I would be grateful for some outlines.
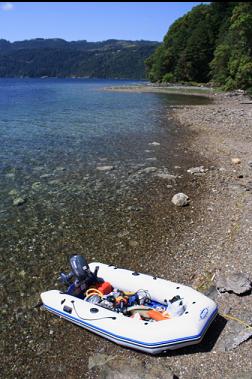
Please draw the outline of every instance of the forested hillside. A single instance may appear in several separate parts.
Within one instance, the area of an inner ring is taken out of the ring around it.
[[[195,7],[185,15],[174,22],[165,36],[163,42],[146,61],[149,79],[154,82],[192,82],[205,83],[212,82],[216,85],[221,86],[226,90],[238,88],[247,89],[252,87],[252,2],[214,2],[209,4],[201,4]]]
[[[148,41],[131,41],[109,40],[101,42],[96,42],[78,41],[68,42],[62,39],[43,39],[39,38],[37,39],[15,42],[11,43],[5,40],[0,40],[0,77],[40,77],[44,76],[55,77],[85,77],[108,78],[139,79],[144,79],[146,76],[144,62],[146,58],[152,54],[155,49],[160,43]]]

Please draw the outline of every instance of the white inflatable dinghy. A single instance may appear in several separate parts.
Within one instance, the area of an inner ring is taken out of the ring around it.
[[[44,308],[53,313],[84,328],[110,340],[118,344],[152,354],[156,354],[167,350],[180,348],[200,342],[217,313],[217,307],[214,301],[204,295],[189,287],[159,278],[105,264],[95,262],[88,265],[92,273],[99,266],[99,277],[110,283],[113,289],[134,293],[140,290],[148,292],[150,298],[148,304],[129,307],[126,312],[117,312],[104,306],[104,302],[94,303],[57,290],[51,290],[40,294]],[[160,322],[144,316],[151,309],[162,314]]]

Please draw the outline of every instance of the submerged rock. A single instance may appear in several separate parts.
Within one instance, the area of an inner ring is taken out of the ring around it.
[[[8,178],[14,179],[15,177],[15,173],[8,173],[5,175],[7,179]]]
[[[42,185],[41,182],[34,182],[32,185],[32,189],[35,190],[36,190],[40,189]]]
[[[127,209],[131,211],[142,211],[144,208],[140,206],[136,205],[130,205],[132,206],[128,206]]]
[[[189,204],[189,197],[183,193],[178,193],[174,195],[172,199],[172,203],[177,206],[181,206],[179,207],[185,206]]]
[[[18,206],[22,205],[23,204],[27,201],[27,199],[22,197],[19,197],[13,200],[13,205]]]
[[[44,174],[39,177],[42,179],[46,179],[52,177],[50,176],[54,176],[54,174],[50,173],[52,174],[48,173],[50,174]]]
[[[96,169],[100,171],[110,171],[114,169],[114,166],[97,166]]]
[[[155,161],[158,159],[155,157],[150,157],[145,159],[148,161]]]
[[[101,366],[103,366],[108,362],[112,360],[118,358],[115,356],[111,356],[106,354],[98,353],[99,354],[95,354],[89,357],[88,368],[89,370],[93,370],[91,369]]]
[[[11,192],[10,190],[8,194],[12,196],[17,196],[18,195],[18,191],[16,189],[12,189]]]
[[[142,173],[148,173],[146,174],[151,173],[157,171],[157,167],[147,167],[141,170]]]
[[[98,369],[99,371],[99,377],[105,379],[151,379],[155,378],[162,379],[173,379],[178,378],[171,370],[169,366],[165,362],[161,365],[159,364],[147,363],[143,360],[134,358],[130,359],[121,357],[113,356],[105,354],[100,354],[98,353],[89,358],[89,370]]]
[[[172,182],[175,183],[176,181],[177,176],[173,175],[163,172],[159,172],[155,175],[158,177]]]
[[[59,167],[56,167],[55,171],[57,171],[61,172],[66,170],[66,168],[62,166],[57,166]]]
[[[216,276],[216,286],[220,293],[221,292],[233,292],[237,294],[242,294],[247,292],[251,290],[252,286],[251,285],[251,281],[248,275],[243,273],[235,273],[227,274],[219,272]]]
[[[129,240],[128,243],[130,247],[135,248],[138,246],[138,242],[134,240]]]
[[[192,174],[199,174],[204,173],[208,170],[203,168],[205,167],[204,166],[201,166],[197,167],[193,167],[187,170],[187,172],[191,173]]]

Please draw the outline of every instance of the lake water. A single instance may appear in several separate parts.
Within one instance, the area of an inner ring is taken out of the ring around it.
[[[43,336],[51,321],[50,315],[35,315],[31,307],[37,302],[41,291],[56,287],[59,270],[68,270],[67,258],[74,252],[80,252],[90,261],[94,260],[121,265],[126,268],[159,274],[164,267],[164,258],[157,254],[167,245],[166,239],[172,232],[172,223],[168,221],[172,194],[182,188],[180,184],[160,178],[155,174],[172,174],[182,178],[184,166],[193,164],[193,159],[183,146],[188,133],[180,131],[168,116],[171,105],[198,104],[208,103],[206,99],[193,96],[168,95],[153,93],[128,93],[103,91],[103,87],[131,84],[123,81],[54,79],[0,79],[0,176],[1,290],[2,304],[1,311],[4,317],[3,337],[5,341],[5,355],[8,362],[13,362],[9,354],[15,358],[15,365],[10,365],[13,375],[26,376],[28,365],[35,378],[36,367],[32,360],[38,354],[52,350],[61,344],[56,338],[54,347],[49,346],[48,338]],[[13,203],[20,197],[25,202],[18,206]],[[50,369],[50,361],[44,360],[43,367]],[[110,169],[98,170],[103,167],[110,165]],[[178,224],[183,216],[177,215]],[[67,343],[75,345],[74,339]]]

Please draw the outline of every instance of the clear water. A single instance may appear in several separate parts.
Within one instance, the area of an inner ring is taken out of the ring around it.
[[[65,241],[70,245],[69,249],[87,250],[89,255],[94,256],[93,251],[99,251],[98,255],[102,258],[107,250],[112,249],[111,244],[116,233],[129,233],[124,231],[130,222],[127,212],[127,206],[137,210],[143,208],[135,203],[147,200],[148,189],[157,187],[153,173],[142,175],[141,170],[147,167],[153,167],[174,174],[174,165],[181,163],[180,135],[176,127],[168,116],[171,105],[196,104],[208,103],[205,98],[194,96],[172,95],[141,93],[106,92],[103,88],[115,85],[131,84],[133,82],[97,80],[42,79],[0,79],[0,202],[1,244],[3,251],[8,250],[8,258],[20,259],[28,267],[30,262],[36,262],[47,244],[50,250],[42,253],[46,260],[53,251],[62,252]],[[113,166],[113,170],[98,171],[98,166]],[[19,198],[25,199],[25,203],[18,206],[13,203]],[[144,230],[148,233],[148,224],[143,223]],[[151,145],[152,142],[160,142],[158,146]],[[137,223],[134,228],[135,232],[141,223]]]
[[[198,97],[144,93],[107,92],[102,89],[109,86],[126,84],[121,81],[70,80],[56,79],[0,79],[0,216],[1,292],[2,337],[4,341],[3,365],[11,377],[45,377],[50,372],[53,377],[61,376],[58,370],[68,370],[64,364],[69,361],[69,352],[74,352],[76,362],[82,362],[83,356],[82,349],[75,349],[78,344],[85,346],[87,366],[88,356],[101,347],[106,348],[106,341],[72,328],[69,324],[55,323],[51,315],[37,312],[33,307],[37,302],[41,292],[58,286],[57,277],[62,270],[68,271],[68,258],[74,251],[85,255],[88,261],[100,261],[156,275],[167,274],[167,263],[170,251],[166,238],[174,239],[174,228],[180,229],[191,217],[191,212],[181,212],[171,209],[171,197],[175,191],[184,190],[182,179],[185,175],[185,168],[193,164],[193,158],[185,148],[190,137],[186,131],[176,127],[169,116],[170,105],[197,104],[207,103],[206,99]],[[155,170],[181,176],[177,183],[172,184],[155,176]],[[98,171],[99,166],[113,166],[113,170]],[[26,202],[18,206],[13,203],[20,197]],[[154,147],[153,142],[161,143]]]

